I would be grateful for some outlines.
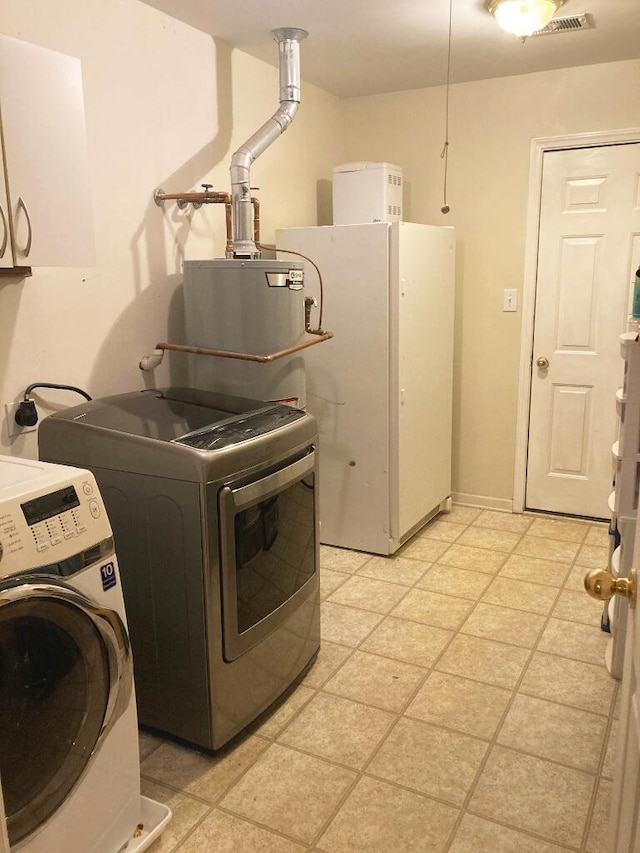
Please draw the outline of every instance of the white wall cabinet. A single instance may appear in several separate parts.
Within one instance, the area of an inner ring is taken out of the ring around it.
[[[77,59],[12,38],[0,35],[0,110],[4,174],[0,179],[0,250],[3,246],[0,268],[39,266],[89,266],[95,263],[93,224],[84,115],[81,64]]]

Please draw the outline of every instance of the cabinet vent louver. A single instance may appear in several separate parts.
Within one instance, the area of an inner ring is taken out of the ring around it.
[[[591,17],[589,14],[579,14],[579,15],[559,17],[553,19],[542,29],[532,34],[529,38],[566,32],[571,32],[581,30],[594,28],[595,26]]]

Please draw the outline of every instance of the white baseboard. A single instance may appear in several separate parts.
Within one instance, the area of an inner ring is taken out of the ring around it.
[[[513,499],[503,499],[480,495],[452,492],[452,499],[454,504],[460,504],[489,509],[493,509],[513,513]]]

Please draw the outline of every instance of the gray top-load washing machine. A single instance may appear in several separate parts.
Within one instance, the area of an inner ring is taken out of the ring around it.
[[[212,750],[219,748],[276,700],[312,661],[319,647],[317,427],[313,417],[295,408],[180,387],[135,392],[92,401],[45,418],[39,428],[40,456],[42,460],[85,467],[94,473],[110,518],[118,552],[133,652],[140,723]]]

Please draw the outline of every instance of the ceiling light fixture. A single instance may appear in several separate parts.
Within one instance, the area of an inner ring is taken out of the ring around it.
[[[489,12],[493,14],[501,28],[515,35],[523,41],[529,36],[546,26],[565,0],[490,0],[487,7]]]

